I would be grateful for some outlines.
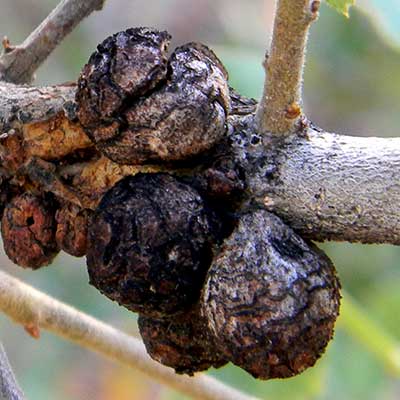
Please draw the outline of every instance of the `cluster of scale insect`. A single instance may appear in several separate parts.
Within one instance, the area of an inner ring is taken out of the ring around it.
[[[290,377],[313,365],[323,352],[332,335],[339,307],[339,284],[333,264],[320,249],[300,237],[277,217],[264,210],[253,209],[246,200],[246,176],[232,155],[228,116],[241,105],[230,103],[238,96],[228,88],[226,71],[214,53],[205,46],[192,43],[179,47],[168,57],[169,33],[146,28],[136,28],[115,34],[104,41],[90,58],[79,79],[76,99],[79,122],[102,156],[121,165],[160,165],[159,172],[139,173],[124,177],[108,190],[94,210],[86,209],[45,191],[25,191],[5,200],[1,229],[6,253],[12,261],[23,267],[35,269],[49,264],[60,250],[79,257],[86,255],[90,283],[106,296],[139,315],[139,329],[150,357],[182,373],[190,374],[232,362],[257,378],[264,379]]]

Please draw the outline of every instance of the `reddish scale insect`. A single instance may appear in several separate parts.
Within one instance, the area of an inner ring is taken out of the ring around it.
[[[25,268],[37,269],[43,266],[50,264],[59,251],[55,238],[56,225],[55,218],[55,205],[51,200],[36,196],[30,193],[25,193],[14,198],[5,208],[2,219],[1,230],[5,252],[10,259],[15,263]]]

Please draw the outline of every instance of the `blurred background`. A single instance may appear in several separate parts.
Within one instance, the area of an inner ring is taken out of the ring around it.
[[[329,243],[322,245],[337,267],[345,292],[342,314],[338,322],[335,337],[324,356],[314,367],[298,377],[282,381],[258,381],[231,365],[208,373],[247,392],[267,400],[336,399],[392,400],[400,398],[400,247]],[[359,0],[357,9],[352,7],[349,20],[323,4],[319,21],[311,28],[304,94],[306,113],[314,122],[327,130],[355,135],[400,136],[400,1]],[[262,59],[270,37],[274,0],[107,0],[103,11],[95,13],[82,23],[63,43],[38,72],[36,84],[54,84],[77,79],[80,70],[97,44],[110,34],[134,26],[149,26],[168,30],[173,36],[173,45],[191,41],[199,41],[209,45],[224,62],[230,74],[231,85],[245,95],[259,98],[263,83]],[[66,400],[178,400],[184,397],[146,378],[134,370],[123,367],[42,331],[41,340],[34,340],[4,316],[0,316],[0,336],[6,347],[12,364],[29,400],[49,399]],[[133,334],[137,334],[136,316],[103,297],[89,285],[84,260],[60,255],[51,266],[35,272],[25,271],[13,265],[2,255],[0,260],[2,268],[61,300]],[[59,1],[0,0],[0,37],[7,35],[13,44],[18,44],[33,30]]]

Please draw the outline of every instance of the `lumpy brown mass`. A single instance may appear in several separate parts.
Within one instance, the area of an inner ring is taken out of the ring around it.
[[[15,263],[25,268],[37,269],[48,264],[52,261],[59,251],[55,238],[56,225],[54,216],[55,212],[54,204],[50,201],[27,192],[14,198],[5,208],[1,225],[1,230],[5,252],[10,259]]]
[[[88,238],[87,263],[91,283],[107,296],[131,310],[152,316],[157,316],[179,312],[186,309],[198,300],[207,270],[211,263],[214,243],[218,240],[221,225],[213,212],[207,208],[197,191],[168,174],[140,174],[124,178],[105,194],[90,223]]]
[[[218,368],[226,364],[227,360],[223,353],[215,346],[214,340],[207,327],[207,322],[199,313],[198,307],[195,308],[177,317],[157,319],[140,315],[138,321],[140,332],[148,354],[154,359],[164,365],[174,368],[177,373],[184,373],[189,375],[193,375],[193,373],[206,370],[212,367]]]
[[[59,248],[69,254],[80,258],[86,254],[87,242],[87,230],[88,220],[90,212],[70,203],[67,203],[57,211],[56,216],[57,227],[56,232],[56,241]]]
[[[106,39],[90,58],[79,79],[76,99],[78,106],[78,118],[90,137],[105,156],[121,164],[136,164],[158,161],[170,161],[186,159],[209,149],[225,135],[226,131],[225,121],[230,107],[230,102],[226,71],[214,53],[205,46],[198,44],[187,44],[176,49],[168,60],[166,55],[170,37],[168,33],[146,28],[134,28],[114,35]]]
[[[339,310],[340,296],[339,291],[340,285],[333,265],[326,255],[314,245],[303,240],[277,217],[263,210],[244,214],[240,220],[238,227],[224,243],[221,253],[215,258],[209,271],[203,294],[203,311],[215,336],[228,359],[257,378],[265,379],[290,377],[313,365],[323,352],[333,333],[334,324]]]
[[[111,123],[118,118],[116,114],[121,108],[125,99],[139,97],[155,87],[161,80],[165,79],[167,63],[166,52],[171,36],[165,31],[159,31],[146,28],[133,28],[126,31],[117,33],[107,38],[99,45],[83,69],[78,82],[78,88],[76,99],[79,107],[78,112],[79,120],[85,128],[93,128],[88,131],[94,134],[95,128],[104,123]],[[97,139],[96,134],[92,139]],[[105,139],[99,136],[99,140]]]

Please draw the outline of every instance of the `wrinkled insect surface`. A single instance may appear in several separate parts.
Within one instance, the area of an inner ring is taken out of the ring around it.
[[[1,135],[0,208],[3,212],[1,230],[6,254],[15,263],[26,268],[36,269],[49,264],[60,250],[79,257],[86,255],[90,283],[110,299],[139,314],[139,329],[148,352],[152,358],[180,373],[189,374],[224,365],[230,361],[260,379],[292,377],[315,363],[331,338],[340,303],[339,282],[331,261],[313,244],[304,240],[276,216],[254,206],[254,200],[265,188],[267,177],[274,173],[274,160],[267,159],[262,136],[254,132],[255,101],[241,96],[228,86],[226,70],[213,52],[204,45],[189,42],[167,54],[171,36],[166,32],[148,28],[133,28],[111,36],[100,44],[83,69],[77,85],[76,100],[67,116],[62,112],[46,121],[33,122],[9,135]]]
[[[195,155],[210,148],[226,134],[226,118],[230,106],[229,91],[224,70],[211,51],[203,45],[188,44],[176,49],[168,60],[167,53],[170,37],[168,33],[146,28],[135,28],[116,34],[103,41],[84,68],[78,83],[77,99],[79,120],[101,152],[114,161],[123,164],[136,164],[148,162],[181,160]]]
[[[168,174],[141,174],[125,178],[118,183],[104,196],[91,221],[88,239],[87,263],[91,283],[109,297],[130,309],[147,315],[158,316],[173,314],[186,309],[196,302],[199,297],[207,270],[211,263],[213,245],[219,235],[220,225],[216,215],[206,207],[197,191]]]
[[[174,368],[177,373],[192,375],[196,372],[204,371],[211,367],[218,368],[226,364],[228,361],[226,357],[218,348],[215,344],[213,336],[209,330],[206,319],[200,315],[199,308],[195,308],[177,317],[157,319],[140,315],[138,322],[140,333],[149,355],[154,359],[164,365]]]
[[[55,240],[56,224],[55,219],[55,207],[51,200],[43,197],[39,197],[29,193],[26,193],[16,197],[5,207],[1,223],[1,230],[3,241],[4,249],[8,257],[17,264],[25,268],[37,269],[43,266],[50,264],[59,251],[58,247]]]
[[[338,314],[340,298],[339,289],[340,285],[333,265],[326,255],[314,245],[303,240],[277,217],[263,210],[248,213],[241,217],[238,227],[224,243],[222,250],[215,259],[209,271],[203,294],[203,311],[216,338],[229,360],[251,373],[254,377],[263,379],[290,377],[313,365],[323,352],[333,333],[334,323]]]
[[[56,236],[56,241],[59,248],[69,254],[80,258],[86,254],[87,246],[87,234],[88,220],[91,213],[89,210],[82,209],[75,205],[70,203],[68,203],[57,211],[55,216],[57,224]]]

